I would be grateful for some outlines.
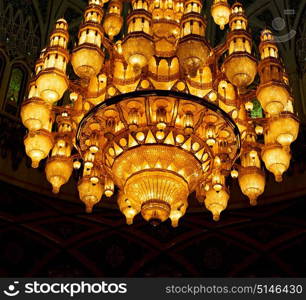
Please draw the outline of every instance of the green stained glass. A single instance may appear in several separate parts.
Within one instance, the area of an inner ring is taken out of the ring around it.
[[[253,102],[253,109],[250,114],[251,116],[251,118],[263,118],[263,110],[260,103],[257,99],[254,99]]]
[[[18,104],[19,97],[22,86],[24,75],[23,71],[22,70],[18,68],[14,68],[11,75],[8,92],[7,93],[7,101],[12,102]]]

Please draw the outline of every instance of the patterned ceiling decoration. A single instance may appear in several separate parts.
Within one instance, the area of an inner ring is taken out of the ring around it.
[[[34,10],[30,2],[32,1],[23,1],[21,4],[20,1],[10,1],[7,5],[6,1],[0,0],[0,44],[5,45],[7,53],[11,58],[24,58],[31,64],[33,63],[39,53],[40,37],[40,29],[35,16]]]
[[[299,199],[285,203],[252,209],[244,209],[226,212],[222,221],[217,225],[201,213],[188,214],[179,228],[173,229],[167,223],[155,228],[138,218],[133,226],[126,226],[124,219],[117,210],[98,209],[94,214],[89,216],[84,213],[81,205],[44,197],[0,182],[1,196],[0,237],[2,244],[0,251],[0,276],[13,277],[31,276],[38,277],[64,277],[99,276],[116,277],[129,276],[152,277],[179,277],[183,276],[220,277],[250,277],[279,276],[283,277],[306,276],[306,237],[305,233],[306,223],[304,214],[306,207],[305,199]]]

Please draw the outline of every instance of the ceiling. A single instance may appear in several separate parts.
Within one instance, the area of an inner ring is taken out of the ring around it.
[[[302,198],[274,205],[225,212],[220,223],[212,222],[207,213],[189,213],[183,219],[180,226],[174,229],[167,223],[155,228],[137,217],[134,225],[128,227],[119,211],[104,209],[96,209],[93,215],[86,215],[80,205],[42,196],[0,182],[1,195],[0,230],[0,277],[157,277],[306,277],[306,223],[305,219],[306,201]]]
[[[306,203],[305,199],[290,192],[295,199],[253,208],[246,208],[226,211],[220,223],[214,223],[206,212],[189,211],[183,219],[180,227],[173,229],[167,223],[155,229],[138,218],[132,227],[126,226],[120,211],[107,208],[111,206],[106,203],[103,208],[97,208],[93,215],[86,215],[80,202],[66,201],[41,193],[36,193],[0,181],[0,242],[0,277],[15,277],[31,276],[40,277],[69,277],[80,276],[93,277],[97,276],[118,277],[122,276],[163,277],[195,276],[202,277],[267,277],[271,276],[292,277],[306,277],[306,223],[305,219]],[[12,57],[28,56],[30,65],[36,59],[38,52],[46,45],[48,34],[57,19],[64,16],[69,22],[72,35],[76,34],[87,0],[0,0],[0,45],[2,36],[1,28],[8,28],[13,35],[15,27],[24,30],[8,43],[13,50]],[[285,43],[280,45],[284,59],[292,70],[297,69],[300,61],[296,47],[297,40],[306,35],[305,16],[306,0],[241,0],[246,6],[252,29],[258,39],[260,31],[267,26],[281,37],[292,30],[296,31],[295,35]],[[23,158],[24,154],[22,144],[23,133],[16,134],[17,130],[24,131],[19,124],[17,129],[1,119],[0,127],[7,129],[0,134],[1,158],[13,165],[11,174],[23,172],[32,180],[31,173],[26,168]],[[288,176],[292,186],[305,178],[305,136],[302,135],[293,152],[295,156]],[[224,34],[210,20],[206,36],[214,45],[224,38]],[[22,34],[27,37],[29,32],[34,32],[37,39],[19,39]],[[278,27],[277,18],[285,19],[285,28]],[[278,192],[288,198],[281,186]],[[16,172],[20,165],[25,168]],[[22,181],[19,186],[28,186]],[[30,49],[29,53],[23,50]],[[234,199],[235,203],[240,199]]]

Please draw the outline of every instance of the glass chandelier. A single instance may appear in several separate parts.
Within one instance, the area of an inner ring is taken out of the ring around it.
[[[90,0],[78,33],[78,42],[70,54],[67,48],[69,38],[67,22],[63,19],[58,20],[51,35],[48,47],[42,51],[36,65],[35,74],[29,85],[29,96],[22,106],[21,115],[23,124],[27,127],[28,133],[24,141],[27,155],[32,159],[32,167],[38,167],[40,161],[46,158],[46,177],[53,187],[53,192],[58,193],[61,186],[68,182],[74,168],[81,169],[82,175],[78,183],[79,196],[86,206],[86,211],[90,212],[103,196],[112,197],[116,185],[118,189],[117,204],[130,225],[135,216],[140,213],[144,219],[155,225],[170,218],[173,226],[177,226],[180,218],[184,215],[188,206],[188,196],[193,192],[212,214],[215,221],[219,220],[220,214],[227,206],[230,195],[226,182],[229,175],[238,179],[242,193],[250,199],[251,206],[265,190],[265,176],[261,159],[267,170],[273,173],[278,183],[290,164],[290,144],[298,138],[299,122],[293,111],[293,102],[285,69],[279,57],[278,47],[270,30],[264,30],[261,34],[259,63],[252,53],[252,39],[243,7],[238,1],[230,8],[226,0],[215,0],[211,8],[211,15],[221,29],[230,24],[225,43],[215,48],[211,47],[205,38],[206,21],[202,14],[203,0],[131,0],[123,5],[130,5],[130,11],[126,19],[122,18],[123,0]],[[263,110],[263,115],[253,118],[252,113],[255,98]],[[69,62],[72,66],[77,79],[71,81],[65,72]],[[61,106],[55,104],[69,91],[69,104]],[[257,74],[261,82],[256,84]]]

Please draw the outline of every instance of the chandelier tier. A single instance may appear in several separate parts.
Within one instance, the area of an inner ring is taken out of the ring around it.
[[[46,159],[46,176],[56,194],[69,179],[74,168],[83,171],[78,186],[80,198],[85,204],[87,212],[91,212],[95,204],[101,201],[103,194],[110,198],[118,187],[117,201],[120,209],[125,216],[128,224],[132,224],[135,216],[141,214],[144,219],[155,225],[168,219],[176,226],[188,207],[188,196],[193,192],[212,214],[215,221],[219,220],[220,214],[227,206],[230,197],[227,185],[227,176],[236,177],[243,192],[254,206],[265,188],[265,174],[261,161],[279,183],[290,164],[290,145],[298,137],[299,123],[293,111],[293,99],[290,92],[288,78],[279,56],[277,44],[270,30],[264,30],[261,35],[259,64],[253,54],[252,39],[242,5],[237,2],[230,8],[226,0],[215,0],[210,10],[214,21],[222,29],[229,24],[226,42],[213,49],[205,38],[206,21],[202,14],[203,0],[134,0],[128,1],[110,0],[89,0],[79,32],[77,44],[70,53],[68,49],[68,23],[63,19],[58,20],[50,37],[49,46],[43,50],[35,68],[35,75],[29,85],[29,96],[22,106],[21,115],[23,123],[29,131],[24,141],[27,155],[31,158],[33,167],[38,167],[41,160]],[[77,77],[73,74],[68,78],[66,71],[69,61]],[[122,16],[124,8],[130,8],[126,20]],[[64,105],[60,106],[56,103],[63,98]]]

